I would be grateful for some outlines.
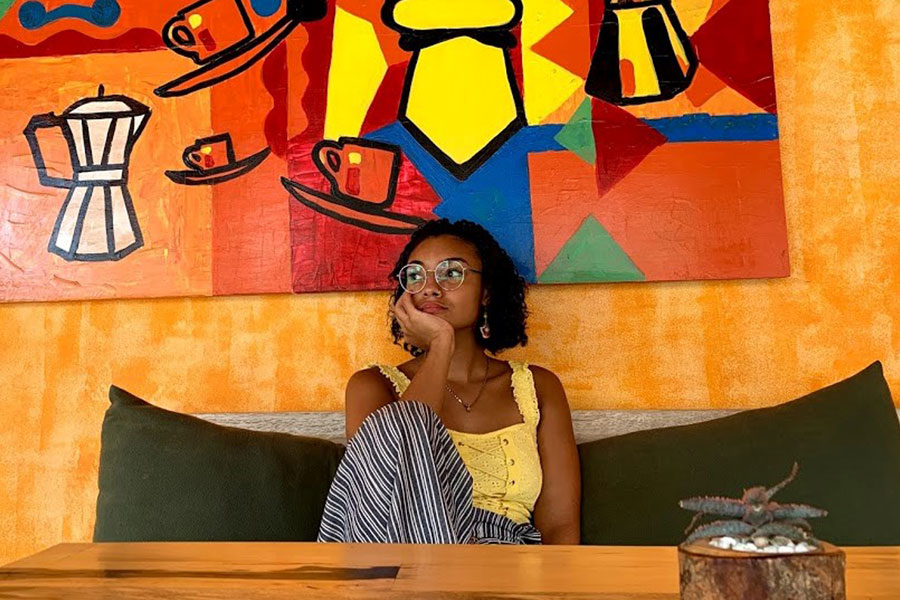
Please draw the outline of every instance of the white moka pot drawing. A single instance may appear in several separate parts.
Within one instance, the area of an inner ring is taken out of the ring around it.
[[[121,259],[143,246],[143,239],[127,184],[129,159],[134,144],[142,132],[151,113],[149,108],[133,99],[122,95],[105,96],[102,84],[97,97],[80,99],[59,115],[48,113],[33,116],[24,131],[42,185],[69,189],[56,221],[48,246],[49,251],[69,261],[113,261]],[[71,180],[48,175],[37,137],[37,129],[59,127],[67,143],[73,168]]]

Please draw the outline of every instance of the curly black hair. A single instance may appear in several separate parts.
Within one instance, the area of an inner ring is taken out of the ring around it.
[[[406,265],[413,250],[426,239],[444,235],[452,236],[470,243],[475,247],[482,262],[482,281],[487,294],[487,305],[480,310],[477,323],[481,323],[487,310],[490,337],[485,339],[476,327],[476,342],[493,355],[514,346],[527,344],[526,322],[528,314],[525,298],[527,287],[526,281],[519,274],[511,258],[490,233],[479,224],[465,220],[452,222],[447,219],[438,219],[426,222],[413,233],[400,255],[389,277],[396,285],[390,299],[391,308],[404,292],[399,283],[398,275],[401,268]],[[401,341],[403,337],[400,325],[389,308],[392,335],[395,344],[400,345],[414,356],[422,355],[425,351]]]

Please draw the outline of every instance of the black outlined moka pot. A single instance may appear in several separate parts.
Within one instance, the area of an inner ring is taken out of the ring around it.
[[[127,187],[129,159],[133,146],[145,127],[151,113],[148,107],[129,97],[118,95],[105,96],[101,85],[98,96],[79,100],[60,115],[52,113],[34,115],[24,131],[42,185],[69,190],[55,223],[48,247],[49,251],[71,261],[116,261],[141,247],[144,243],[131,196]],[[37,137],[37,129],[59,127],[67,143],[73,168],[72,179],[49,176]]]

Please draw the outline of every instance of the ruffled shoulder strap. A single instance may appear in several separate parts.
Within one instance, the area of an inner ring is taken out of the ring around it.
[[[511,377],[514,396],[520,412],[523,416],[524,422],[536,429],[540,420],[540,413],[536,391],[532,372],[525,361],[509,361],[509,364],[513,371]]]
[[[395,366],[372,362],[367,364],[365,368],[377,367],[383,376],[385,376],[392,384],[398,396],[402,395],[408,386],[410,382],[406,375]]]

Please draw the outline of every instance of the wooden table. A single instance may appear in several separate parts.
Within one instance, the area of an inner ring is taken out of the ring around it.
[[[61,544],[0,568],[0,598],[222,599],[269,598],[353,599],[438,598],[584,598],[657,600],[678,598],[677,550],[673,547],[554,546],[549,547],[373,545],[294,543],[160,543]],[[900,598],[900,547],[847,547],[847,590],[849,599]]]

